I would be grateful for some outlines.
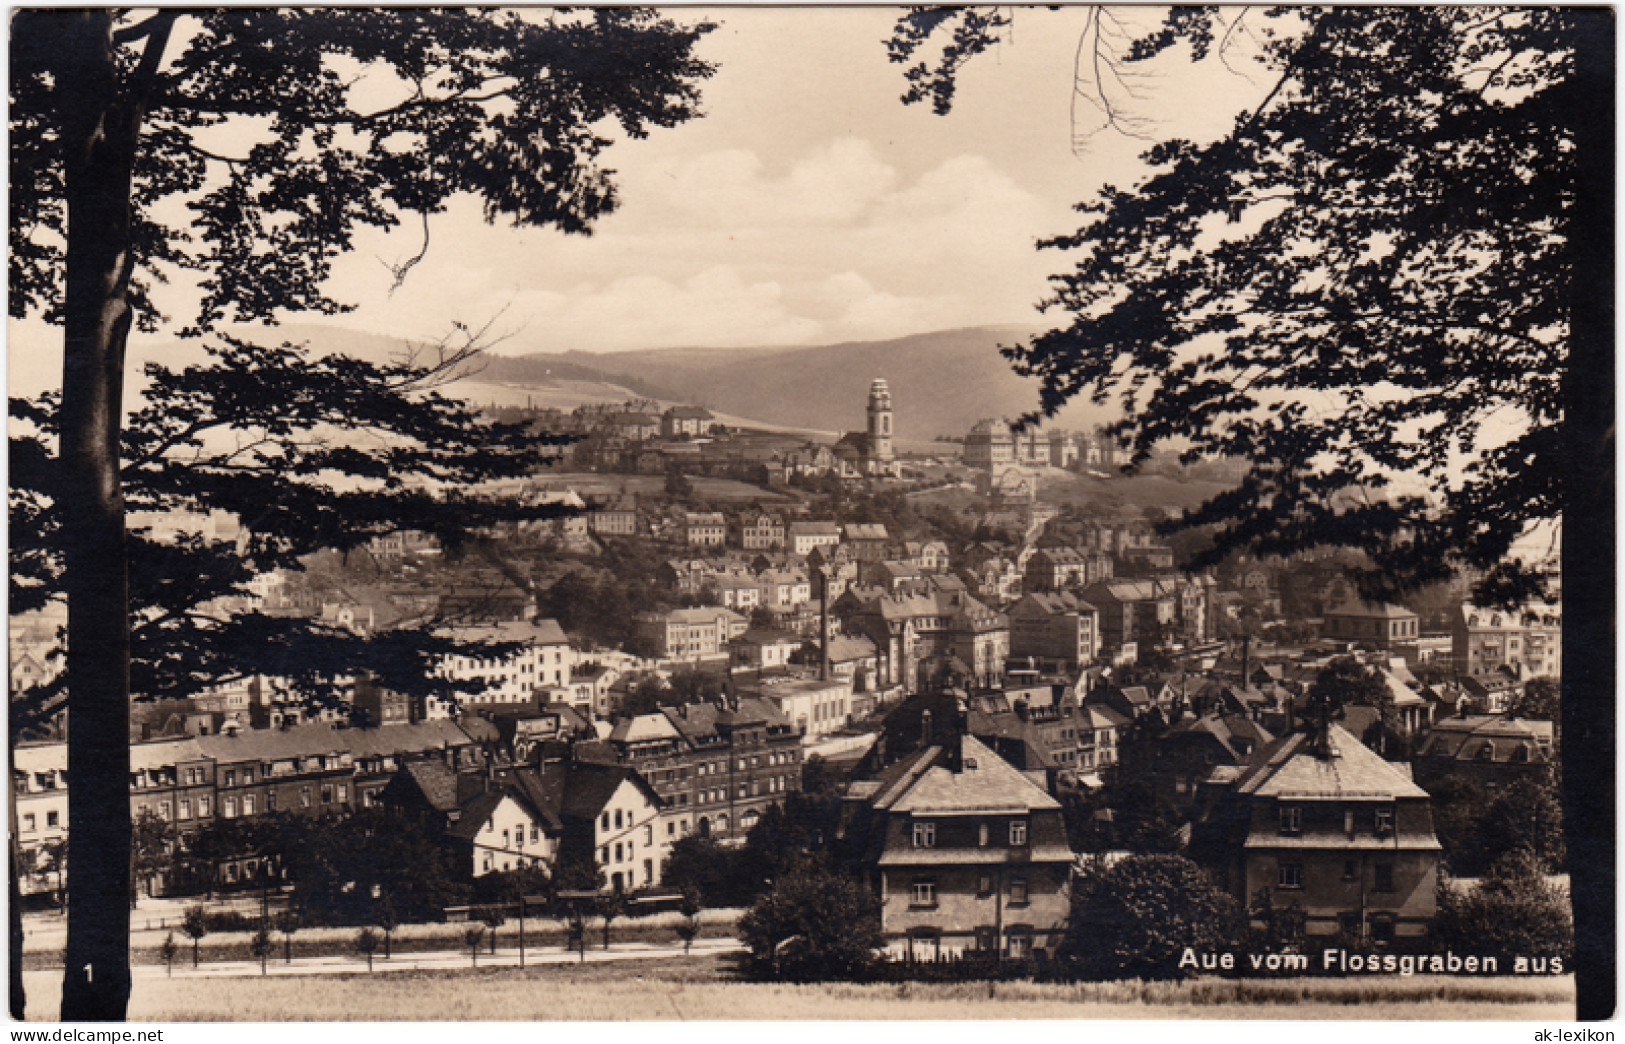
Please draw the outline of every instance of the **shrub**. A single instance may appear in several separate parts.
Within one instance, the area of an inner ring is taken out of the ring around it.
[[[866,886],[817,865],[806,865],[783,878],[739,921],[740,937],[750,950],[749,971],[758,978],[785,979],[800,982],[868,979],[873,972],[876,950],[882,945],[878,901]]]
[[[1198,864],[1178,855],[1136,855],[1086,873],[1075,887],[1070,926],[1060,954],[1085,978],[1180,978],[1179,960],[1187,946],[1200,952],[1222,950],[1239,936],[1239,912],[1236,900],[1213,885]]]

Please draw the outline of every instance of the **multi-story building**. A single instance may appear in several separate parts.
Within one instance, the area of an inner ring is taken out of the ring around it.
[[[957,583],[927,592],[894,594],[872,589],[850,589],[831,607],[842,618],[845,633],[867,637],[875,644],[880,662],[881,686],[901,685],[910,689],[918,687],[921,662],[933,659],[944,662],[953,657],[971,676],[969,681],[977,685],[992,685],[1002,677],[1009,650],[1009,623],[1007,617],[974,598]]]
[[[739,690],[770,704],[809,742],[836,732],[850,723],[853,710],[853,679],[832,673],[828,679],[804,676],[765,676],[754,681],[740,683]]]
[[[669,843],[692,832],[729,843],[741,842],[768,807],[782,802],[787,794],[800,790],[801,735],[771,703],[746,697],[727,707],[706,703],[691,704],[618,721],[609,739],[621,764],[636,770],[660,797],[664,808],[659,834]]]
[[[748,619],[725,607],[696,607],[640,615],[636,621],[637,633],[655,658],[674,660],[696,660],[726,655],[725,644],[748,629]]]
[[[1555,765],[1553,722],[1489,715],[1464,715],[1444,718],[1434,724],[1418,743],[1413,761],[1416,779],[1425,786],[1440,778],[1463,777],[1472,779],[1492,789],[1502,787],[1522,778],[1551,779]]]
[[[1435,835],[1428,795],[1409,776],[1368,749],[1339,725],[1329,724],[1286,735],[1259,751],[1220,798],[1199,849],[1223,874],[1229,890],[1245,908],[1266,888],[1278,907],[1297,905],[1306,915],[1305,931],[1312,939],[1341,933],[1379,945],[1427,936],[1437,908],[1436,884],[1441,847]]]
[[[12,751],[13,795],[17,848],[14,854],[20,859],[17,875],[19,889],[25,896],[61,890],[65,877],[66,842],[68,822],[67,797],[67,755],[65,742],[18,744]]]
[[[687,546],[709,547],[721,547],[726,543],[727,528],[725,516],[719,512],[685,512],[682,521],[682,539]]]
[[[807,556],[814,548],[831,547],[841,542],[840,526],[833,520],[814,520],[790,522],[787,533],[790,548],[797,556]]]
[[[881,902],[881,926],[887,949],[893,956],[929,960],[974,953],[1015,960],[1052,955],[1064,935],[1070,910],[1069,884],[1073,860],[1059,803],[973,736],[954,735],[940,738],[884,770],[877,779],[854,782],[847,793],[854,810],[846,831],[864,841],[863,867]]]
[[[710,428],[714,420],[713,415],[703,407],[688,405],[679,405],[668,408],[661,416],[661,435],[667,438],[690,437],[705,434]]]
[[[842,542],[852,550],[854,560],[860,562],[878,562],[885,559],[889,550],[890,538],[885,525],[877,523],[849,523],[842,527],[843,533]]]
[[[596,506],[588,517],[589,527],[593,533],[602,536],[635,536],[638,532],[638,520],[636,498],[632,496],[622,496]]]
[[[1176,599],[1170,589],[1154,580],[1115,579],[1091,585],[1079,594],[1099,611],[1101,644],[1103,649],[1119,650],[1126,644],[1147,640],[1163,628],[1173,625],[1176,619]]]
[[[1562,608],[1558,605],[1533,603],[1518,610],[1488,609],[1464,603],[1453,614],[1451,623],[1453,668],[1460,675],[1488,675],[1503,667],[1509,668],[1515,676],[1524,679],[1543,676],[1561,677]]]
[[[1009,654],[1014,659],[1030,657],[1043,662],[1057,662],[1072,667],[1085,666],[1095,661],[1100,646],[1099,613],[1093,606],[1069,591],[1026,594],[1006,610],[1010,629]]]
[[[748,514],[742,519],[740,527],[740,546],[746,550],[777,550],[785,545],[785,527],[781,519],[774,515],[764,512]]]
[[[965,437],[963,445],[963,462],[970,467],[991,470],[1009,466],[1015,463],[1015,446],[1010,426],[1000,419],[984,419],[976,423]]]
[[[459,693],[458,699],[482,703],[517,703],[529,701],[543,688],[567,685],[575,662],[575,655],[564,632],[555,620],[517,621],[446,629],[442,635],[461,642],[518,643],[518,650],[505,658],[456,655],[447,657],[438,667],[439,676],[450,681],[476,683],[483,686],[472,692]],[[440,701],[431,701],[426,708],[426,717],[445,717],[451,712],[449,706]]]
[[[1413,644],[1419,636],[1419,618],[1417,614],[1401,606],[1390,604],[1375,605],[1355,600],[1351,600],[1324,612],[1321,637],[1328,640],[1355,642],[1373,645],[1380,649],[1392,649],[1404,644]]]

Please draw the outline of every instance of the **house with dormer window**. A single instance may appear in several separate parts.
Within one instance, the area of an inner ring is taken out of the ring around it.
[[[1074,856],[1068,846],[1060,803],[979,740],[969,735],[936,735],[932,743],[892,764],[875,779],[855,781],[848,790],[849,809],[841,833],[862,848],[861,866],[881,900],[882,930],[889,955],[928,961],[977,954],[1015,960],[1052,955],[1062,938],[1070,909],[1069,882]]]

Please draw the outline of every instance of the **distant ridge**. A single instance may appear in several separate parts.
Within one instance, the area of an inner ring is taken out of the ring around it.
[[[941,435],[962,435],[979,417],[1014,417],[1038,406],[1038,381],[1017,376],[996,348],[1019,341],[1038,331],[1037,327],[997,326],[938,331],[882,341],[848,342],[822,346],[745,349],[678,348],[594,354],[575,352],[493,358],[482,376],[485,380],[521,383],[549,370],[557,377],[565,365],[595,371],[594,379],[624,384],[632,377],[652,397],[697,403],[727,413],[805,428],[856,430],[864,425],[867,393],[872,378],[885,377],[892,391],[898,438],[927,441]],[[1085,428],[1102,415],[1087,405],[1065,410],[1056,423]]]
[[[838,431],[863,428],[868,387],[874,377],[886,378],[893,394],[897,438],[917,442],[963,435],[980,417],[1016,417],[1038,405],[1038,381],[1017,376],[997,350],[999,345],[1020,342],[1042,328],[1011,325],[944,330],[879,341],[844,342],[826,345],[729,349],[698,347],[595,353],[579,352],[487,355],[476,381],[515,387],[556,388],[559,382],[577,381],[619,386],[638,396],[699,404],[722,413],[798,428]],[[339,352],[381,363],[397,359],[407,343],[400,338],[311,324],[289,324],[261,338],[308,343],[316,354]],[[1069,406],[1056,420],[1057,425],[1084,429],[1105,417],[1097,408],[1086,404]]]

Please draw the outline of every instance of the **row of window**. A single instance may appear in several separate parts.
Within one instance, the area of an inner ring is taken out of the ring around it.
[[[933,907],[937,905],[938,884],[935,878],[917,877],[912,880],[910,887],[910,905],[914,907]],[[1015,875],[1008,878],[1006,902],[1013,905],[1025,905],[1030,899],[1029,879],[1023,875]],[[979,899],[992,896],[996,890],[994,876],[989,871],[979,874],[976,895]]]
[[[913,848],[930,848],[936,846],[937,836],[937,823],[928,820],[913,822]],[[1028,821],[1024,819],[1016,819],[1009,822],[1007,837],[1009,846],[1016,847],[1028,845]],[[978,825],[978,845],[984,847],[990,845],[991,835],[989,824],[983,822]]]
[[[1303,807],[1298,805],[1280,805],[1279,810],[1279,834],[1287,836],[1301,835],[1303,829]],[[1372,810],[1370,822],[1373,833],[1379,836],[1388,836],[1393,833],[1395,825],[1395,810],[1391,807],[1378,807]],[[1344,832],[1354,834],[1363,823],[1354,809],[1344,809]]]
[[[1304,886],[1304,869],[1302,863],[1288,862],[1280,862],[1277,868],[1278,887],[1285,890],[1301,890]],[[1390,893],[1395,891],[1394,868],[1392,863],[1376,863],[1373,868],[1372,891],[1376,893]],[[1359,880],[1359,866],[1354,860],[1346,860],[1343,865],[1342,880],[1347,883]]]
[[[21,832],[33,832],[38,830],[36,813],[23,813],[21,817]],[[60,813],[56,810],[47,810],[45,814],[46,829],[60,828]]]

